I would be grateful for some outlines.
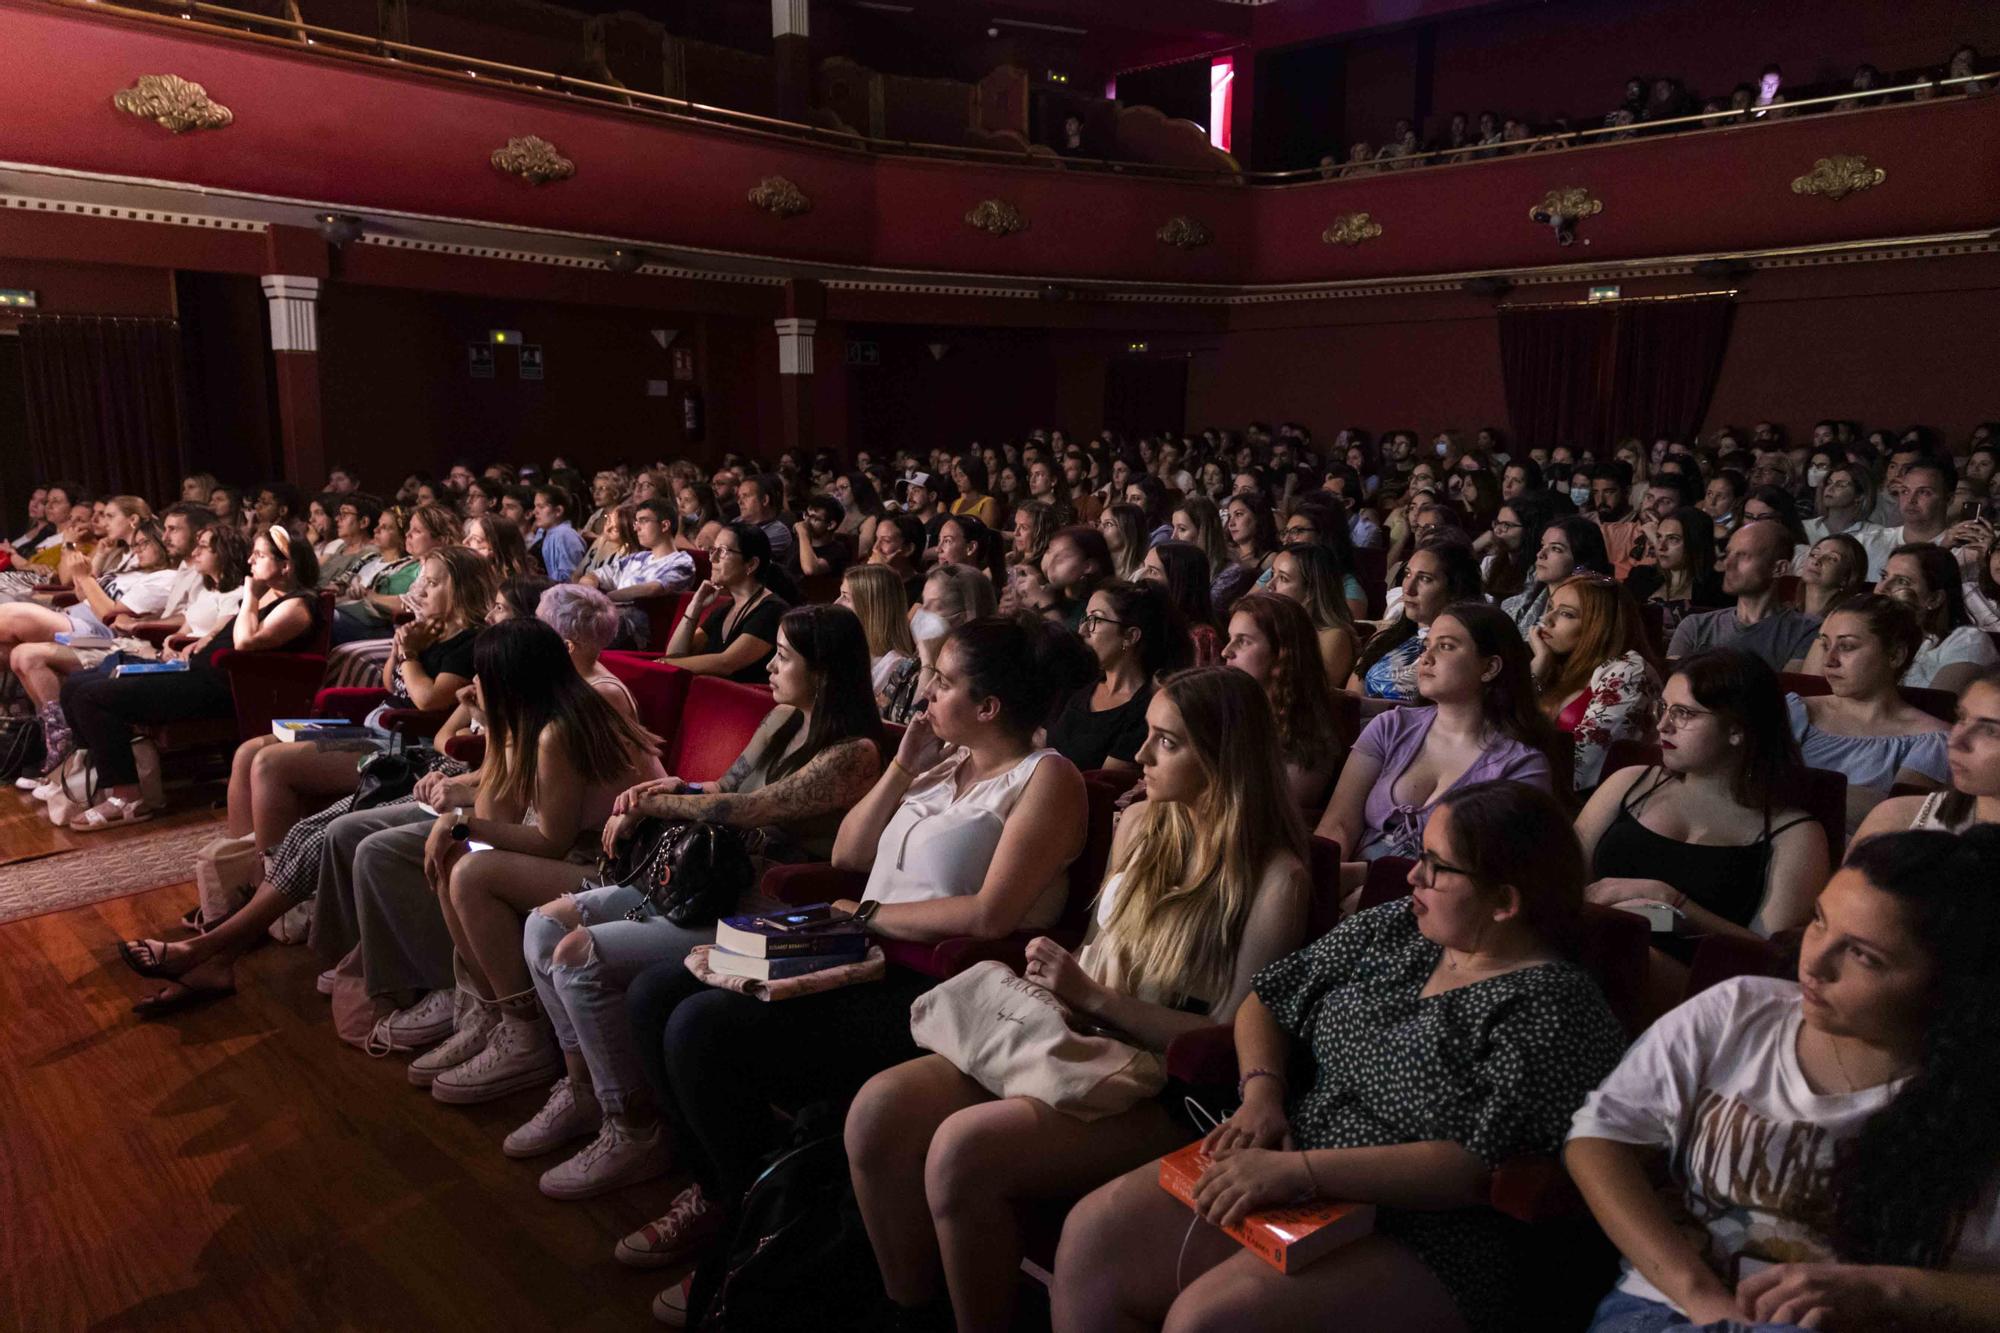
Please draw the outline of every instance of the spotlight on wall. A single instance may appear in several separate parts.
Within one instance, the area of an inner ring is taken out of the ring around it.
[[[607,269],[613,273],[626,274],[635,272],[647,262],[647,257],[642,251],[621,247],[612,250],[604,261]]]
[[[328,212],[317,215],[318,229],[324,240],[338,248],[359,240],[364,233],[363,219],[354,215]]]

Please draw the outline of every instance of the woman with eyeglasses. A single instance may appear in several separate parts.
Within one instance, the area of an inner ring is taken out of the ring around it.
[[[1532,575],[1535,553],[1528,548],[1529,534],[1543,532],[1555,516],[1554,498],[1546,492],[1524,491],[1499,507],[1491,527],[1474,540],[1474,550],[1480,557],[1482,585],[1486,594],[1497,602],[1524,592]]]
[[[1047,730],[1046,743],[1085,772],[1101,769],[1132,771],[1138,767],[1135,756],[1145,740],[1147,708],[1153,698],[1155,682],[1163,673],[1189,665],[1193,649],[1164,589],[1155,584],[1112,581],[1100,586],[1091,596],[1077,632],[1094,655],[1103,675],[1094,685],[1071,695]]]
[[[1796,801],[1805,784],[1804,764],[1785,720],[1783,692],[1771,667],[1747,652],[1723,647],[1687,658],[1667,681],[1656,716],[1660,764],[1624,768],[1606,777],[1575,822],[1590,868],[1589,901],[1635,910],[1642,904],[1658,904],[1674,913],[1670,930],[1656,922],[1654,966],[1660,1008],[1678,1002],[1695,936],[1714,934],[1766,938],[1804,924],[1828,870],[1826,832]]]
[[[1280,532],[1281,549],[1314,545],[1328,552],[1339,572],[1339,595],[1345,600],[1350,619],[1366,618],[1368,609],[1366,594],[1354,572],[1356,564],[1353,541],[1345,509],[1336,497],[1323,490],[1313,490],[1293,497],[1286,505]],[[1257,581],[1257,588],[1270,590],[1276,576],[1277,556],[1273,556],[1272,564]],[[1344,671],[1337,679],[1346,679]]]
[[[758,525],[740,521],[727,524],[709,549],[710,577],[698,586],[688,606],[673,630],[662,661],[696,674],[721,676],[743,684],[763,684],[776,643],[778,625],[791,605],[769,585],[774,575],[769,537]]]
[[[1879,804],[1871,811],[1855,834],[1856,844],[1878,834],[1913,829],[1929,829],[1960,833],[1978,824],[2000,824],[2000,667],[1987,669],[1965,686],[1947,742],[1947,759],[1952,779],[1948,788],[1928,794],[1894,797]]]

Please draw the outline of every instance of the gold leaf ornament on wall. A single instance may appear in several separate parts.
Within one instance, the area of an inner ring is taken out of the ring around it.
[[[1604,208],[1603,202],[1593,196],[1583,187],[1566,187],[1550,190],[1541,202],[1530,209],[1530,220],[1545,224],[1551,216],[1578,220],[1601,213]]]
[[[1321,239],[1326,245],[1339,244],[1351,247],[1381,236],[1384,230],[1381,224],[1373,220],[1368,212],[1355,212],[1338,216],[1322,233]]]
[[[795,183],[782,176],[770,176],[764,178],[748,192],[748,199],[751,204],[780,218],[790,218],[811,211],[812,202]]]
[[[1189,215],[1178,215],[1171,218],[1157,230],[1156,238],[1163,243],[1186,251],[1207,246],[1213,239],[1213,233],[1206,225]]]
[[[155,122],[175,134],[198,129],[220,129],[233,123],[233,111],[209,97],[203,86],[173,74],[141,75],[131,87],[118,91],[111,100],[117,109]]]
[[[1881,185],[1886,179],[1886,170],[1870,165],[1864,156],[1841,155],[1819,158],[1811,171],[1794,179],[1790,185],[1794,194],[1822,196],[1830,200],[1838,200],[1849,194]]]
[[[561,153],[551,142],[534,135],[511,137],[505,145],[491,153],[490,162],[494,168],[504,173],[516,176],[537,186],[570,178],[575,173],[575,164]]]
[[[1028,229],[1028,220],[1012,205],[998,198],[984,200],[965,214],[965,221],[969,226],[997,237],[1005,236]]]

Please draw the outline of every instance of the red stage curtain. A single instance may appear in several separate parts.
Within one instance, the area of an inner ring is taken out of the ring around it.
[[[156,504],[178,500],[185,466],[182,431],[182,362],[178,323],[169,319],[38,316],[22,320],[20,332],[28,443],[38,480],[65,479],[98,494],[131,493]]]
[[[1569,444],[1603,452],[1621,437],[1689,437],[1699,428],[1719,374],[1735,305],[1727,298],[1501,311],[1499,319],[1503,377],[1512,429],[1522,446]]]

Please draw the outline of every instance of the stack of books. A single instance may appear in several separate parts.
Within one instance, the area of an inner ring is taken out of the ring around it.
[[[868,950],[869,936],[844,912],[836,911],[826,903],[779,912],[727,917],[717,923],[715,945],[706,956],[709,968],[716,973],[769,982],[861,962]]]

